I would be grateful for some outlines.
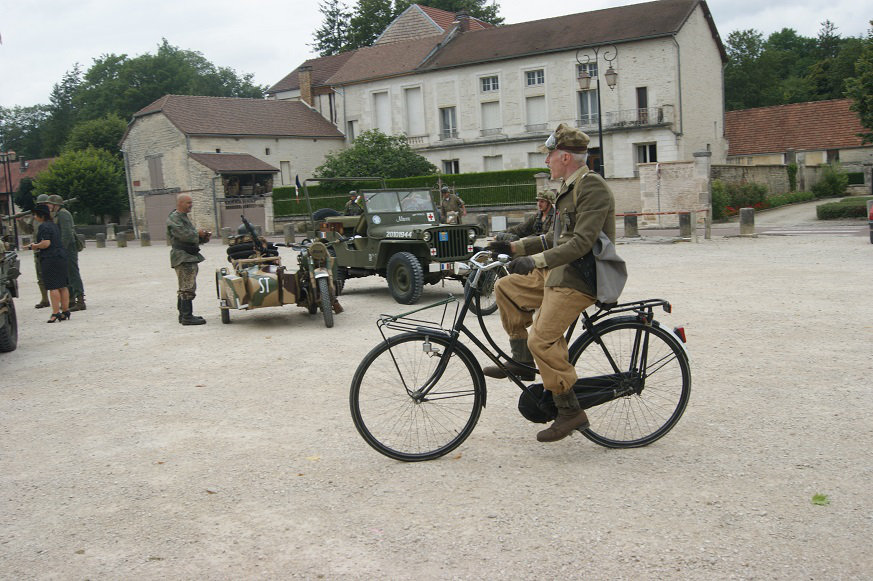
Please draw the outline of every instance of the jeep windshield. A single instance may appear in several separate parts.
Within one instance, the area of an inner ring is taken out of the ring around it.
[[[429,190],[389,190],[387,191],[380,191],[364,192],[365,205],[368,213],[377,213],[435,212]]]

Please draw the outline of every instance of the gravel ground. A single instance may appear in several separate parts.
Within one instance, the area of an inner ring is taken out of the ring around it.
[[[456,452],[433,462],[406,464],[385,458],[368,447],[354,430],[348,407],[348,387],[357,362],[380,339],[374,324],[377,313],[405,310],[391,299],[384,281],[373,277],[349,281],[334,329],[295,306],[234,314],[232,325],[220,325],[211,273],[223,263],[224,247],[214,242],[206,247],[195,311],[208,319],[207,326],[182,327],[176,323],[174,281],[166,246],[88,249],[79,256],[88,296],[88,311],[46,328],[47,310],[37,310],[30,254],[22,253],[19,350],[1,356],[0,415],[0,578],[7,579],[737,579],[869,579],[873,573],[870,539],[873,534],[873,402],[869,380],[873,340],[869,303],[873,249],[866,237],[715,238],[697,243],[619,245],[632,273],[623,299],[662,297],[674,302],[674,314],[657,314],[662,323],[686,326],[692,359],[693,395],[684,417],[667,437],[641,450],[608,450],[579,436],[547,446],[534,440],[541,426],[528,423],[516,411],[517,391],[510,383],[490,379],[488,405],[471,437]],[[424,302],[462,291],[458,282],[425,289]],[[827,494],[830,504],[821,507],[810,502],[815,493]]]

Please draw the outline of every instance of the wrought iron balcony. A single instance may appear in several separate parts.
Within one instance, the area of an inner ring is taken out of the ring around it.
[[[608,129],[633,128],[651,126],[658,126],[673,123],[673,106],[656,107],[603,112],[602,119],[602,126],[604,130]],[[589,114],[576,120],[576,126],[585,130],[596,130],[598,123],[597,114]]]
[[[442,140],[454,139],[458,138],[458,129],[441,129],[439,136],[439,139]]]

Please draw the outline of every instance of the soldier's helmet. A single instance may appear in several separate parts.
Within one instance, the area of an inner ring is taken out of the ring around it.
[[[49,195],[47,194],[41,194],[37,197],[36,202],[38,204],[42,204],[49,203]]]
[[[442,194],[443,193],[447,193],[449,192],[449,188],[447,185],[443,185],[441,189]]]
[[[64,205],[64,201],[62,197],[61,196],[56,194],[51,194],[53,195],[48,196],[48,203],[58,205]]]
[[[546,190],[544,191],[538,192],[536,196],[536,200],[545,200],[552,204],[555,204],[556,196],[554,192],[550,190]]]
[[[241,235],[244,235],[249,233],[247,228],[244,224],[240,224],[237,229],[237,233]]]

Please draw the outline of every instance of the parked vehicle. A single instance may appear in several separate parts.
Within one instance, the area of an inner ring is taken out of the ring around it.
[[[17,318],[13,299],[18,297],[17,279],[20,273],[20,262],[17,253],[13,250],[7,250],[4,242],[0,239],[0,352],[10,352],[16,349],[18,336],[17,331]]]
[[[336,255],[338,277],[343,280],[374,275],[386,277],[392,297],[401,304],[415,304],[420,298],[424,284],[435,284],[446,278],[464,280],[456,271],[455,263],[468,260],[473,254],[475,240],[482,234],[478,225],[462,224],[440,224],[438,210],[434,205],[430,189],[413,189],[360,190],[364,211],[360,216],[342,216],[335,210],[323,208],[312,213],[321,234],[331,243]]]
[[[336,298],[338,293],[334,275],[334,261],[325,242],[305,240],[302,244],[290,246],[297,251],[298,271],[290,272],[282,265],[277,246],[258,236],[244,216],[243,223],[246,233],[231,237],[227,252],[230,265],[216,270],[216,287],[222,323],[229,324],[231,310],[242,311],[293,304],[307,309],[310,314],[315,314],[321,309],[325,324],[329,328],[334,325],[334,314],[343,311]]]

